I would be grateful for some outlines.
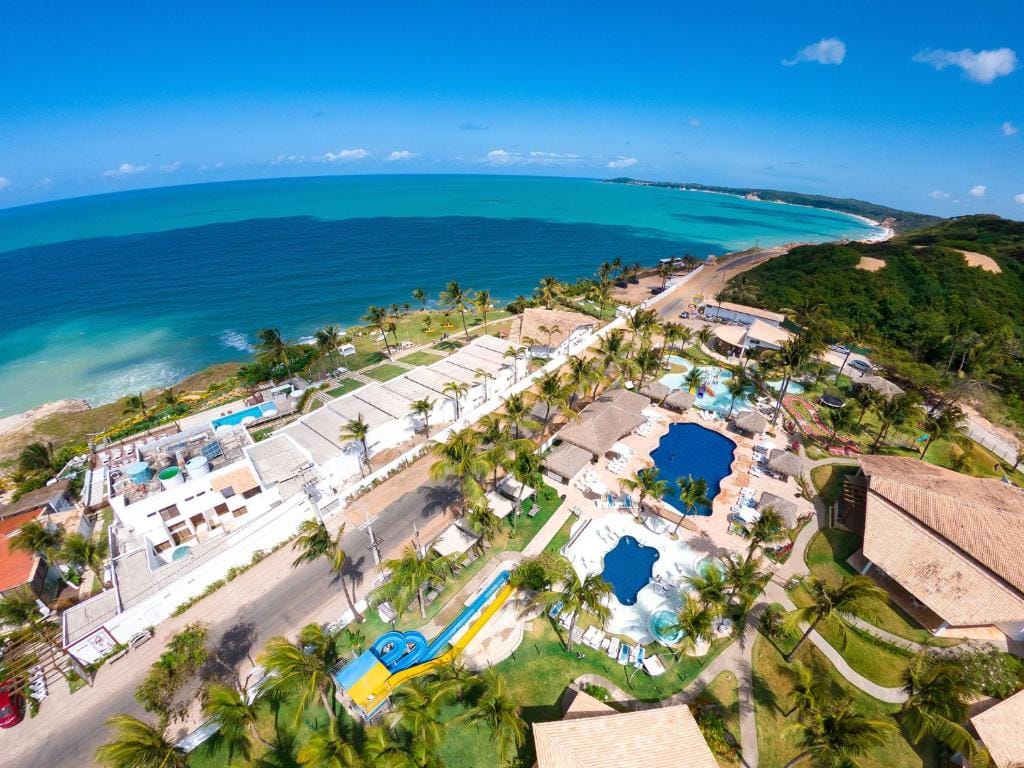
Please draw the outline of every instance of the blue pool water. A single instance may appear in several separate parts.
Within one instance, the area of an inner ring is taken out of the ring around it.
[[[725,415],[729,410],[732,398],[727,388],[727,382],[732,376],[731,371],[717,366],[699,366],[698,370],[702,373],[704,383],[695,402],[695,407]],[[669,388],[687,390],[686,377],[693,365],[682,357],[670,356],[670,362],[686,367],[684,372],[667,374],[659,380]],[[749,395],[754,394],[753,386],[746,388],[745,394],[736,397],[733,412],[750,409]],[[795,394],[795,390],[791,387],[789,391]]]
[[[794,381],[790,381],[787,387],[787,394],[794,395],[799,395],[805,393],[805,388],[801,383]],[[776,391],[780,389],[782,385],[782,380],[766,382],[767,386]]]
[[[652,633],[657,640],[666,644],[671,645],[679,642],[685,634],[685,632],[673,628],[677,621],[675,612],[668,610],[660,610],[652,614],[650,621],[650,628]]]
[[[722,479],[729,475],[736,445],[727,437],[693,423],[676,423],[671,425],[668,432],[661,440],[658,447],[650,454],[662,478],[671,482],[670,491],[663,500],[682,512],[686,511],[680,502],[676,480],[691,475],[695,478],[703,478],[708,486],[708,497],[711,501],[719,494]],[[711,515],[711,509],[698,507],[694,514]]]
[[[616,597],[621,604],[628,606],[636,603],[638,593],[650,580],[653,570],[653,565],[660,555],[656,548],[641,545],[633,536],[623,536],[612,550],[605,555],[602,578],[612,585]]]
[[[272,412],[276,412],[274,405],[270,403],[263,403],[211,421],[211,425],[215,429],[221,426],[227,425],[234,426],[240,424],[244,420],[248,418],[256,419]]]
[[[171,555],[171,561],[177,561],[189,555],[192,547],[185,545],[181,545],[174,549]]]

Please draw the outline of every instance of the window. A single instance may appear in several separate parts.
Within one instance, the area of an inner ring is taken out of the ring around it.
[[[246,491],[242,494],[243,498],[248,499],[260,494],[262,491],[261,487],[257,486]]]

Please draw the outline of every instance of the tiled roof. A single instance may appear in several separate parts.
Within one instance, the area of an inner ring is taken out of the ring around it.
[[[50,502],[56,497],[66,492],[69,486],[69,481],[63,480],[26,493],[17,501],[0,508],[0,518],[6,518],[30,509],[36,509]]]
[[[12,550],[8,547],[9,537],[18,531],[21,525],[37,518],[39,513],[36,508],[3,518],[0,522],[0,592],[14,589],[27,583],[31,577],[36,559],[35,554]]]
[[[533,339],[538,345],[549,346],[549,335],[547,331],[541,330],[542,326],[550,330],[559,329],[550,334],[550,346],[557,346],[569,336],[576,328],[588,326],[595,327],[597,320],[581,313],[563,310],[551,310],[543,308],[527,308],[521,315],[513,319],[510,329],[510,340],[515,343],[526,343],[526,339]]]
[[[988,751],[996,768],[1010,768],[1014,765],[1024,762],[1024,690],[973,717],[971,721]]]

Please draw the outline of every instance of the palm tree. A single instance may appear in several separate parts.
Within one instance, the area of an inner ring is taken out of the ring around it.
[[[639,469],[632,478],[625,478],[620,481],[620,486],[630,492],[636,491],[639,495],[638,510],[642,511],[645,500],[649,498],[663,499],[668,492],[670,486],[670,482],[659,477],[659,471],[657,467]]]
[[[672,633],[683,633],[683,637],[677,647],[677,652],[690,648],[696,649],[702,644],[710,642],[713,637],[713,625],[715,616],[711,608],[692,598],[687,597],[683,605],[677,613],[668,631]]]
[[[728,596],[728,587],[725,577],[724,568],[714,567],[707,567],[703,573],[697,573],[685,579],[689,590],[697,592],[700,604],[709,609],[720,610],[725,606]],[[732,563],[728,559],[726,563]]]
[[[269,749],[272,745],[258,731],[259,709],[255,701],[250,703],[246,694],[235,689],[216,683],[211,683],[206,690],[206,699],[203,705],[203,714],[209,719],[217,720],[219,727],[208,743],[212,752],[226,748],[228,752],[227,764],[230,764],[236,755],[243,761],[251,760],[252,742],[253,736]]]
[[[425,590],[428,583],[439,580],[453,573],[458,561],[458,555],[442,556],[432,546],[422,552],[412,545],[407,545],[399,558],[385,561],[384,566],[392,578],[376,591],[375,602],[390,601],[400,615],[416,600],[418,604],[421,618],[426,619]]]
[[[762,593],[771,576],[762,569],[762,562],[761,558],[753,559],[727,558],[723,560],[724,570],[723,578],[728,595],[730,601],[739,606],[740,610],[744,617],[754,602]]]
[[[18,456],[18,469],[23,472],[45,472],[54,474],[60,470],[56,452],[52,443],[48,441],[38,441],[26,445],[20,452]]]
[[[427,294],[423,289],[419,288],[415,288],[411,293],[413,299],[421,304],[422,309],[426,310],[427,304]]]
[[[745,560],[749,562],[753,559],[754,555],[758,548],[763,548],[767,544],[772,544],[789,539],[784,519],[781,514],[772,507],[766,507],[760,511],[760,516],[750,527],[750,540]]]
[[[424,398],[411,402],[411,408],[412,412],[423,420],[425,437],[429,438],[430,434],[429,425],[429,418],[433,411],[434,401],[429,398]]]
[[[287,352],[287,344],[277,328],[265,328],[257,331],[258,347],[264,356],[271,362],[280,362],[284,364],[289,379],[291,378],[290,361]]]
[[[698,347],[702,348],[707,346],[715,336],[714,332],[710,325],[704,325],[696,332],[695,337]]]
[[[697,391],[704,382],[705,377],[703,371],[697,367],[693,367],[686,375],[683,380],[686,385],[689,392],[693,393]]]
[[[544,276],[540,280],[535,293],[536,298],[548,309],[553,309],[554,305],[560,300],[562,289],[560,282],[553,276]]]
[[[32,520],[21,525],[16,532],[8,538],[8,547],[13,550],[40,556],[54,564],[59,560],[59,554],[63,541],[63,528],[57,526],[49,527],[37,520]]]
[[[748,384],[748,380],[745,374],[741,371],[737,371],[727,380],[726,387],[730,395],[730,406],[726,418],[730,419],[734,409],[736,399],[744,394]]]
[[[500,763],[508,765],[524,742],[526,734],[526,724],[522,717],[520,708],[509,690],[504,677],[489,669],[479,678],[484,689],[470,707],[455,719],[459,722],[483,725],[489,730],[496,744]]]
[[[868,412],[875,410],[882,404],[883,400],[882,396],[873,390],[865,386],[856,387],[854,394],[854,399],[857,403],[860,410],[859,416],[855,426],[860,427]]]
[[[581,579],[572,565],[563,556],[558,564],[561,571],[560,583],[537,596],[537,600],[544,605],[551,605],[560,602],[570,617],[566,642],[566,650],[571,652],[573,643],[573,632],[580,613],[585,613],[594,619],[597,626],[603,627],[610,618],[610,611],[606,602],[612,591],[612,586],[597,574],[588,574]]]
[[[363,418],[362,414],[358,414],[356,419],[348,420],[339,436],[342,441],[356,441],[360,444],[362,453],[362,460],[365,464],[367,468],[372,468],[369,456],[367,438],[368,438],[369,426]],[[360,468],[365,477],[365,473],[361,461]]]
[[[496,378],[490,373],[482,368],[478,368],[473,371],[474,378],[483,381],[484,397],[485,402],[490,400],[490,394],[488,385],[488,381],[492,381]]]
[[[568,410],[568,400],[566,390],[562,383],[557,371],[551,371],[543,376],[537,383],[537,390],[535,396],[535,402],[542,403],[546,406],[542,426],[539,432],[538,444],[542,444],[551,419],[552,412],[556,409],[562,411]]]
[[[398,725],[409,734],[413,743],[422,744],[431,754],[440,745],[444,737],[445,727],[441,721],[441,711],[445,698],[436,696],[433,686],[422,678],[418,678],[403,686],[392,696],[393,711],[388,715],[393,727]]]
[[[490,293],[488,290],[479,290],[474,294],[472,302],[475,308],[481,315],[484,326],[484,330],[485,334],[489,332],[488,325],[488,314],[494,310]]]
[[[801,751],[783,767],[792,768],[809,757],[814,765],[823,768],[834,768],[858,765],[857,758],[864,755],[874,748],[885,744],[887,735],[894,727],[890,720],[871,718],[856,711],[853,700],[848,697],[842,699],[813,703],[801,719],[787,727],[785,731],[792,735]]]
[[[636,386],[637,390],[642,388],[648,376],[656,375],[660,371],[662,364],[662,354],[660,350],[645,344],[637,353],[633,361],[637,372],[639,376]]]
[[[881,421],[876,438],[871,447],[872,452],[876,452],[881,442],[892,427],[901,428],[911,422],[918,412],[918,396],[911,392],[907,392],[896,396],[884,402],[879,410],[879,417]]]
[[[686,510],[677,523],[672,533],[673,538],[678,538],[678,530],[683,520],[687,515],[691,515],[698,506],[710,507],[712,503],[707,497],[708,489],[707,482],[702,478],[694,478],[691,474],[686,477],[677,479],[677,485],[679,489],[680,502]]]
[[[792,378],[805,366],[811,355],[812,347],[803,337],[783,342],[780,349],[773,356],[775,361],[782,373],[782,381],[778,391],[772,425],[776,423],[782,411],[782,404]]]
[[[521,435],[521,428],[536,429],[539,424],[531,418],[531,409],[524,393],[516,393],[504,398],[503,405],[506,422],[514,431],[514,438],[518,440]]]
[[[308,624],[301,630],[298,643],[294,644],[283,637],[275,637],[269,640],[259,661],[271,675],[266,687],[293,698],[296,708],[294,726],[298,727],[304,713],[318,700],[332,722],[337,719],[333,695],[334,687],[333,670],[342,659],[334,637],[317,624]]]
[[[502,522],[486,502],[471,506],[465,520],[471,529],[480,536],[478,550],[481,552],[494,541],[501,532]]]
[[[432,328],[433,320],[431,315],[427,314],[423,316],[422,323],[422,329],[424,333],[428,335],[432,332]]]
[[[93,539],[77,532],[73,532],[67,536],[61,551],[61,558],[66,562],[77,568],[87,568],[92,571],[96,580],[101,586],[104,582],[103,571],[103,566],[109,553],[109,541],[105,538]]]
[[[951,752],[960,752],[973,759],[978,745],[963,725],[967,719],[970,704],[981,692],[963,665],[955,660],[922,651],[916,655],[903,673],[902,690],[907,696],[896,718],[910,741],[918,745],[928,734],[949,746]]]
[[[791,660],[818,624],[846,613],[871,612],[879,602],[885,601],[887,595],[867,576],[851,576],[843,579],[841,584],[835,586],[812,576],[804,585],[812,600],[810,605],[798,608],[786,617],[787,629],[792,631],[805,622],[808,626],[795,646],[785,657],[786,662]]]
[[[392,350],[387,338],[387,333],[392,330],[393,324],[386,309],[375,305],[370,305],[367,309],[366,313],[362,319],[379,332],[386,348],[386,354],[390,359],[392,356]]]
[[[598,379],[600,375],[596,369],[591,358],[584,358],[574,355],[567,360],[564,388],[569,394],[568,408],[573,408],[576,400],[580,395],[587,392]]]
[[[148,723],[126,714],[118,714],[110,717],[105,721],[106,726],[115,732],[113,738],[96,750],[95,759],[98,764],[107,768],[185,768],[188,764],[188,757],[186,753],[168,741],[162,732]]]
[[[466,396],[469,390],[468,385],[462,382],[454,381],[450,381],[442,387],[442,393],[450,396],[454,401],[456,408],[456,420],[461,419],[461,399]]]
[[[542,463],[542,457],[537,453],[533,451],[531,445],[530,449],[521,448],[516,450],[512,461],[509,466],[509,471],[520,486],[517,494],[514,518],[518,517],[522,511],[522,497],[527,486],[536,482]]]
[[[538,330],[546,335],[546,347],[550,350],[552,355],[554,354],[554,350],[552,348],[552,339],[555,334],[561,333],[561,328],[556,324],[554,324],[550,327],[543,325],[538,325]]]
[[[441,294],[441,304],[451,309],[459,311],[462,321],[466,338],[469,339],[468,327],[466,322],[465,313],[470,304],[470,300],[469,293],[462,288],[457,281],[449,281],[445,289]]]
[[[299,765],[315,768],[357,768],[364,765],[358,750],[348,739],[343,724],[338,720],[331,722],[326,731],[315,731],[296,753],[296,759]]]
[[[178,405],[181,401],[179,394],[175,391],[173,387],[169,387],[161,391],[159,398],[160,402],[169,407],[173,408]]]
[[[123,413],[126,415],[137,413],[143,419],[147,418],[149,414],[149,410],[141,393],[126,397],[123,409]]]
[[[481,434],[469,427],[449,435],[446,441],[433,446],[433,454],[438,458],[430,468],[429,475],[434,482],[447,478],[456,478],[460,483],[460,492],[463,510],[484,500],[483,481],[489,470],[489,466],[480,455],[482,440]]]
[[[693,339],[693,331],[687,326],[674,322],[666,322],[662,324],[663,352],[676,348],[676,345],[680,345],[684,348]]]
[[[919,458],[924,459],[928,450],[933,442],[938,439],[951,439],[961,447],[966,447],[970,440],[963,434],[963,428],[964,413],[958,406],[953,405],[937,413],[930,413],[925,419],[922,426],[928,436]]]
[[[330,324],[316,331],[314,335],[317,347],[321,354],[327,357],[331,363],[332,367],[338,367],[334,365],[337,349],[342,341],[343,335],[340,327],[334,324]]]
[[[5,593],[0,600],[0,627],[5,626],[13,628],[26,628],[31,636],[47,645],[55,651],[63,653],[55,635],[59,632],[57,625],[45,622],[36,601],[36,596],[28,585]]]
[[[622,368],[622,363],[626,356],[625,332],[621,329],[616,329],[602,338],[597,349],[597,357],[599,368],[604,374],[604,378],[610,383],[614,381],[620,373]],[[595,384],[592,399],[596,399],[600,381]]]
[[[834,443],[836,438],[837,433],[848,430],[852,427],[852,411],[845,407],[824,409],[824,419],[825,424],[829,430],[829,438],[825,446],[825,450],[827,453]]]
[[[348,556],[343,546],[343,539],[345,531],[345,523],[341,525],[336,536],[332,537],[325,524],[318,520],[304,520],[299,527],[297,536],[291,547],[299,552],[292,564],[292,568],[324,558],[327,562],[332,576],[339,580],[346,601],[356,620],[360,622],[365,620],[363,616],[357,609],[344,579],[344,574],[348,561]]]

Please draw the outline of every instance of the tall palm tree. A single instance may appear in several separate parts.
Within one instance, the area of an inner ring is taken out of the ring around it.
[[[527,486],[535,483],[540,472],[543,458],[532,449],[532,444],[529,448],[521,447],[516,449],[512,461],[509,466],[509,470],[513,477],[519,484],[519,489],[517,493],[515,512],[512,519],[518,518],[522,511],[522,498]]]
[[[699,389],[704,382],[705,376],[703,370],[695,366],[686,374],[683,380],[686,385],[689,392],[694,393]]]
[[[782,373],[782,381],[779,388],[776,400],[775,409],[772,420],[773,425],[777,422],[782,410],[783,399],[788,389],[792,378],[805,366],[811,355],[811,346],[802,338],[784,341],[778,351],[772,355],[774,361]]]
[[[94,758],[98,764],[107,768],[186,768],[188,761],[187,754],[166,739],[162,731],[146,722],[126,714],[115,714],[105,721],[106,726],[114,732],[112,739],[97,749]]]
[[[426,619],[425,591],[428,584],[452,575],[459,559],[458,555],[442,556],[432,546],[421,553],[415,546],[407,545],[399,558],[386,561],[384,565],[391,575],[389,581],[379,588],[375,596],[376,601],[390,601],[397,612],[402,613],[416,600],[421,618]]]
[[[347,724],[340,720],[332,720],[327,729],[316,730],[297,751],[296,758],[299,765],[315,768],[361,768],[364,764],[360,753],[349,737]]]
[[[773,544],[788,539],[785,522],[781,514],[772,507],[766,507],[760,511],[760,516],[749,528],[750,538],[746,558],[748,562],[752,560],[756,552],[759,548],[763,549],[766,544]]]
[[[548,309],[553,309],[555,304],[560,300],[562,292],[562,287],[560,282],[553,276],[544,276],[540,280],[535,293],[537,299]]]
[[[596,383],[600,376],[591,358],[583,358],[573,354],[567,361],[564,388],[569,394],[568,408],[573,408],[576,400],[581,394],[588,392],[591,386]]]
[[[610,610],[607,604],[608,597],[612,594],[612,586],[599,575],[589,573],[581,579],[572,565],[564,557],[559,560],[560,582],[537,596],[537,601],[544,605],[553,605],[560,602],[570,618],[566,640],[566,650],[571,652],[573,644],[573,632],[580,614],[584,613],[590,616],[599,627],[603,627],[610,618]]]
[[[495,377],[485,369],[481,368],[476,368],[473,373],[475,379],[482,381],[484,390],[484,400],[489,402],[490,396],[490,392],[488,384],[489,381],[493,381]]]
[[[524,393],[514,393],[504,399],[503,406],[506,422],[513,430],[515,440],[520,439],[522,429],[536,429],[539,424],[532,419],[530,406]]]
[[[695,337],[698,347],[702,348],[707,346],[715,336],[714,332],[710,325],[704,325],[696,332]]]
[[[747,377],[742,371],[737,371],[726,381],[726,388],[730,395],[730,404],[726,419],[731,418],[735,405],[736,399],[744,394],[749,384]]]
[[[419,288],[415,288],[411,293],[412,297],[421,304],[422,309],[426,310],[427,304],[427,294],[423,289]]]
[[[259,717],[259,707],[255,701],[250,703],[246,694],[235,689],[213,682],[207,688],[205,701],[203,705],[203,714],[209,719],[215,720],[219,726],[217,730],[207,743],[212,751],[227,749],[227,764],[231,764],[235,756],[247,763],[251,757],[253,737],[269,749],[273,745],[260,734],[258,727]]]
[[[663,499],[668,492],[670,485],[669,481],[661,478],[657,466],[639,469],[632,478],[625,478],[620,481],[620,486],[630,492],[637,492],[639,496],[638,510],[642,511],[644,503],[647,498]]]
[[[677,648],[677,652],[690,648],[695,649],[704,643],[710,642],[713,637],[713,626],[715,614],[712,608],[688,596],[683,605],[679,610],[669,628],[669,633],[682,632],[683,636]]]
[[[501,532],[502,522],[486,502],[480,504],[472,505],[466,517],[466,521],[474,532],[480,536],[478,548],[481,552],[495,540]]]
[[[878,412],[881,423],[874,441],[871,447],[872,452],[876,452],[881,442],[893,427],[899,429],[910,423],[918,414],[919,397],[910,391],[888,399],[882,404]]]
[[[63,544],[61,551],[61,559],[77,568],[89,568],[100,585],[104,584],[103,573],[103,567],[109,553],[109,541],[105,538],[94,539],[77,532],[69,534]]]
[[[436,750],[443,740],[445,728],[441,721],[441,711],[445,698],[436,696],[433,686],[422,678],[414,680],[398,689],[392,696],[393,711],[388,715],[393,728],[400,727],[409,734],[413,743],[419,743],[426,747],[430,753]]]
[[[648,376],[656,375],[660,371],[662,364],[662,355],[661,350],[645,344],[637,353],[633,361],[639,378],[636,384],[637,389],[642,388]]]
[[[333,695],[334,687],[333,670],[342,659],[334,637],[317,624],[308,624],[301,630],[298,643],[294,644],[283,637],[274,637],[269,640],[259,661],[271,675],[267,687],[292,698],[296,706],[294,726],[298,727],[305,712],[318,701],[323,706],[332,722],[337,719]]]
[[[302,522],[299,527],[297,536],[292,545],[292,549],[300,552],[292,563],[293,568],[307,563],[311,563],[322,558],[327,561],[332,576],[338,579],[345,599],[356,620],[360,622],[364,621],[364,617],[356,608],[353,595],[349,592],[344,576],[349,559],[343,545],[343,539],[345,531],[345,523],[341,525],[336,535],[333,538],[323,521],[309,519]]]
[[[842,699],[815,703],[800,720],[790,725],[784,730],[792,735],[801,751],[783,767],[792,768],[809,758],[812,765],[822,768],[834,768],[858,765],[857,759],[876,747],[884,745],[888,734],[894,727],[891,720],[869,717],[857,711],[851,698]]]
[[[485,334],[489,332],[488,323],[488,314],[494,311],[491,295],[489,290],[478,290],[473,296],[472,304],[481,315],[484,326],[484,330]]]
[[[335,364],[337,349],[342,342],[343,334],[340,327],[334,324],[330,324],[316,331],[314,335],[317,347],[322,356],[327,357],[330,362],[332,367],[337,368]]]
[[[161,391],[159,398],[160,402],[169,407],[173,408],[179,404],[181,400],[179,393],[175,391],[173,387],[169,387]]]
[[[933,442],[939,439],[951,439],[961,447],[966,447],[970,440],[964,435],[963,430],[964,413],[958,406],[952,405],[944,410],[929,414],[923,422],[922,426],[928,437],[919,457],[923,460]]]
[[[50,564],[56,564],[60,559],[60,552],[63,542],[63,528],[57,526],[49,527],[38,520],[32,520],[21,525],[8,539],[8,547],[13,550],[35,555],[45,558]]]
[[[855,426],[859,428],[868,413],[877,409],[883,402],[882,396],[878,393],[865,386],[860,386],[855,389],[854,394],[854,399],[858,406],[860,411],[858,419]]]
[[[722,567],[707,567],[704,573],[696,573],[692,576],[686,577],[685,581],[689,590],[696,592],[699,603],[705,607],[719,612],[726,605],[728,598],[728,585],[725,578],[724,563]],[[725,563],[731,563],[730,559]]]
[[[358,414],[356,419],[348,420],[339,436],[342,441],[354,441],[360,444],[362,454],[361,459],[360,468],[364,475],[363,462],[365,462],[366,467],[372,469],[369,456],[367,439],[368,439],[369,426],[361,414]]]
[[[677,348],[677,346],[684,348],[689,344],[693,337],[693,330],[687,326],[674,322],[662,322],[663,353]]]
[[[448,381],[442,388],[442,393],[450,396],[454,401],[456,408],[456,420],[461,419],[461,400],[465,397],[469,390],[469,386],[463,382],[453,381]]]
[[[459,722],[483,725],[489,730],[496,745],[499,760],[502,765],[509,764],[525,741],[527,728],[519,706],[509,690],[504,677],[488,668],[480,678],[483,690],[470,707],[455,718]]]
[[[441,294],[441,304],[453,310],[457,310],[460,314],[466,338],[469,338],[468,326],[466,322],[465,314],[471,303],[469,293],[461,287],[457,281],[449,281],[445,289]]]
[[[289,380],[291,377],[290,362],[287,351],[287,344],[277,328],[265,328],[257,331],[258,347],[267,360],[274,362],[280,362],[284,364]]]
[[[552,351],[553,355],[552,343],[553,335],[561,333],[562,329],[557,324],[553,324],[549,327],[544,325],[538,325],[538,330],[546,335],[545,343],[548,349]]]
[[[127,415],[137,413],[143,419],[147,418],[149,414],[149,409],[141,393],[134,395],[130,395],[125,398],[123,413]]]
[[[960,752],[972,759],[977,751],[977,743],[963,725],[967,720],[970,704],[981,692],[964,665],[953,659],[922,651],[916,655],[903,673],[902,690],[907,696],[896,719],[911,742],[917,744],[930,735],[948,746],[952,752]]]
[[[680,525],[686,516],[694,514],[695,509],[700,506],[711,508],[712,501],[707,497],[708,489],[707,482],[702,478],[694,478],[691,474],[686,477],[677,479],[677,485],[679,489],[680,502],[684,507],[684,513],[677,522],[672,534],[672,538],[677,538]]]
[[[844,407],[824,409],[823,420],[829,431],[829,437],[824,450],[828,452],[834,443],[838,433],[849,430],[853,425],[853,414],[851,409]]]
[[[466,428],[449,435],[446,441],[433,446],[433,454],[438,458],[429,470],[430,477],[434,482],[447,478],[453,478],[459,481],[462,506],[464,510],[474,504],[480,503],[484,500],[483,482],[489,470],[488,463],[481,458],[482,435],[472,429]]]
[[[551,371],[543,376],[537,383],[537,390],[534,396],[535,402],[545,404],[545,414],[538,438],[538,445],[542,444],[554,410],[567,411],[569,406],[567,394],[557,371]]]
[[[795,646],[785,657],[787,662],[793,658],[811,633],[821,622],[840,616],[845,613],[870,612],[887,598],[884,592],[867,576],[851,576],[843,579],[841,584],[834,586],[815,577],[805,581],[804,585],[812,600],[810,605],[798,608],[788,615],[785,622],[787,627],[791,632],[806,622],[808,626]]]
[[[374,305],[368,307],[362,319],[379,332],[386,348],[386,354],[390,359],[392,356],[392,350],[386,334],[391,331],[393,323],[388,312],[385,308]]]
[[[37,441],[26,445],[18,454],[18,469],[23,472],[45,472],[54,474],[61,469],[57,456],[57,452],[50,441]]]
[[[729,601],[739,607],[741,613],[744,617],[757,599],[763,592],[765,587],[770,579],[770,574],[763,570],[762,566],[763,562],[760,558],[753,559],[727,558],[723,560],[724,570],[723,578]]]
[[[63,649],[58,640],[59,625],[44,620],[32,590],[27,585],[5,593],[0,599],[0,627],[6,626],[10,628],[25,628],[30,636],[46,645],[58,654],[63,654]],[[58,671],[62,668],[58,665]]]
[[[600,340],[597,350],[598,370],[603,373],[604,380],[611,384],[621,373],[623,360],[625,359],[627,350],[624,331],[620,328],[608,333]],[[596,399],[601,380],[595,383],[592,399]]]
[[[434,401],[428,397],[411,402],[411,408],[412,412],[423,420],[425,437],[429,438],[430,434],[430,425],[429,420],[433,411]]]

